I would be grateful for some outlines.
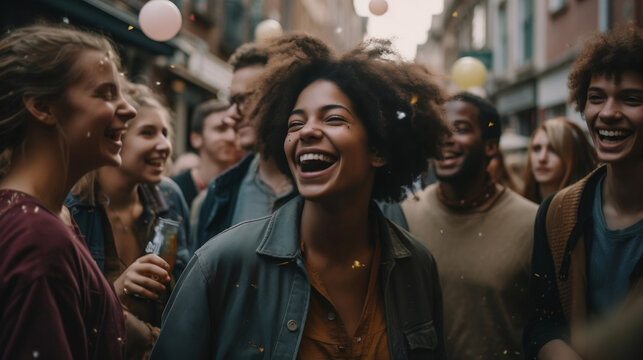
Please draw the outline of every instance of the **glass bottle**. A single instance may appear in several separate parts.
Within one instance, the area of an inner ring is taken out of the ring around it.
[[[152,253],[157,255],[164,259],[170,266],[167,272],[171,272],[175,264],[177,255],[177,239],[180,222],[173,220],[159,217],[155,229],[154,237],[148,243],[145,248],[145,253]]]

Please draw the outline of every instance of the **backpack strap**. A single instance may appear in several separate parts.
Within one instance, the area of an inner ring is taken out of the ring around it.
[[[580,315],[585,313],[586,263],[584,238],[579,223],[578,215],[581,198],[588,182],[600,168],[594,171],[578,182],[561,190],[554,195],[546,215],[546,233],[556,273],[556,278],[560,302],[565,316],[569,321],[573,317],[572,313]]]

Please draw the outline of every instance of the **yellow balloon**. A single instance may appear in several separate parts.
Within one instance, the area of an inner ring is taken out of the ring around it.
[[[451,73],[452,79],[463,91],[471,87],[478,87],[484,85],[487,73],[485,66],[480,60],[472,57],[462,57],[454,62]]]

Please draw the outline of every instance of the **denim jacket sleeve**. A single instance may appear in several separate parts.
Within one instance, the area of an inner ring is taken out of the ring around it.
[[[525,329],[523,342],[527,359],[536,359],[539,350],[548,342],[555,339],[568,340],[569,330],[560,302],[556,280],[556,273],[546,234],[546,226],[545,222],[547,211],[554,195],[547,198],[540,206],[535,223],[534,238],[534,246],[532,258],[532,271],[529,283],[529,293],[530,305],[529,312],[530,316],[529,321]]]
[[[194,255],[185,269],[184,274],[174,289],[163,314],[161,331],[152,351],[150,359],[160,360],[165,359],[207,359],[213,353],[211,341],[211,317],[208,300],[207,289],[207,278],[201,270],[198,256]]]

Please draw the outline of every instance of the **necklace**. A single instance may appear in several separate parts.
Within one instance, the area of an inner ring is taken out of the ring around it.
[[[470,209],[475,208],[484,203],[494,195],[496,191],[496,187],[494,182],[488,181],[481,191],[477,196],[473,198],[468,200],[464,199],[454,200],[447,199],[439,183],[437,189],[437,195],[439,200],[445,205],[451,208],[461,210]]]
[[[122,233],[126,233],[130,232],[132,225],[134,222],[134,216],[136,204],[129,207],[129,211],[116,211],[108,207],[106,207],[107,212],[109,217],[115,219],[119,226],[118,228]],[[122,215],[131,221],[128,223],[124,221]]]

